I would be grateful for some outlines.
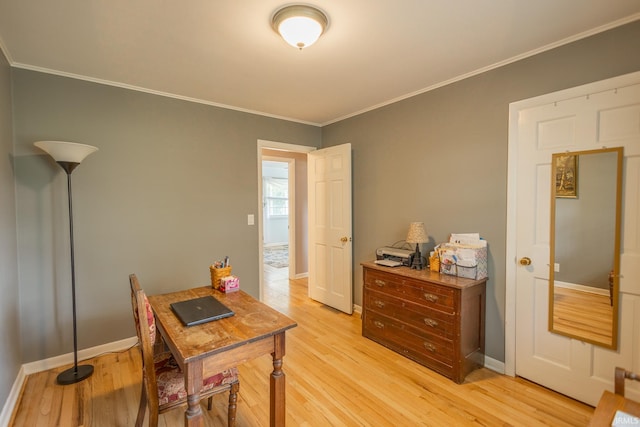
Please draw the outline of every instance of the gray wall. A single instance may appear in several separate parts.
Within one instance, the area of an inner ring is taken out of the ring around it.
[[[640,20],[636,22],[517,62],[325,127],[322,137],[324,147],[350,142],[353,150],[354,268],[354,301],[360,305],[362,300],[362,273],[359,263],[374,258],[374,249],[406,238],[409,221],[423,221],[432,240],[423,246],[423,253],[455,232],[479,232],[489,243],[489,275],[487,305],[486,349],[488,356],[504,362],[506,207],[508,125],[509,103],[579,85],[640,70]]]
[[[0,402],[5,402],[22,363],[20,355],[19,322],[19,292],[17,250],[15,185],[12,134],[11,83],[11,70],[2,50],[0,50],[0,237],[0,334],[3,342],[0,346]]]
[[[74,228],[76,256],[79,348],[86,348],[134,336],[127,275],[136,272],[146,292],[153,294],[210,283],[208,266],[216,259],[230,256],[234,273],[240,277],[242,288],[254,296],[258,296],[258,226],[247,226],[247,214],[258,214],[257,139],[320,147],[321,130],[315,127],[103,85],[19,69],[15,69],[13,75],[15,146],[21,156],[16,168],[20,273],[20,311],[23,363],[72,352],[71,306],[66,191],[66,175],[51,159],[33,146],[33,142],[44,139],[76,141],[99,147],[99,151],[89,156],[73,173]]]

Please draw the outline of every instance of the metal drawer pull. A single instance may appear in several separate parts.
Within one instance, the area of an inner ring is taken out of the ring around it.
[[[379,308],[384,308],[385,304],[383,301],[377,300],[375,302],[374,300],[374,305],[378,307]]]
[[[385,286],[386,284],[386,282],[382,280],[378,279],[376,279],[375,282],[375,284],[381,287]]]
[[[374,321],[374,325],[378,328],[383,329],[384,327],[384,323],[383,323],[379,321]]]
[[[435,320],[429,318],[425,318],[424,321],[425,324],[429,326],[434,327],[438,326],[438,322]]]
[[[437,295],[432,294],[428,293],[424,293],[424,295],[425,299],[431,302],[435,302],[439,299]]]
[[[435,352],[436,351],[436,347],[433,344],[426,342],[424,344],[425,349],[431,352]]]

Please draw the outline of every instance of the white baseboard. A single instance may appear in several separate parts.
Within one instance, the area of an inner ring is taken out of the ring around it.
[[[610,288],[600,288],[589,286],[558,281],[554,281],[554,286],[575,290],[583,292],[596,294],[600,295],[609,296],[610,294]]]
[[[284,246],[288,246],[288,242],[275,242],[271,243],[264,243],[263,246],[265,248],[275,247]]]
[[[78,351],[78,360],[80,361],[89,359],[105,353],[116,352],[132,347],[138,342],[137,336],[129,338]],[[68,353],[66,354],[25,364],[23,366],[26,375],[51,369],[61,366],[73,363],[74,357],[73,353]]]
[[[504,375],[505,373],[505,363],[487,356],[485,354],[485,365],[484,367],[491,370]]]
[[[22,388],[27,376],[31,374],[44,371],[73,363],[74,359],[73,352],[62,355],[42,360],[28,363],[22,365],[15,380],[8,397],[0,413],[0,427],[7,427],[15,407],[18,401]],[[138,341],[137,336],[78,351],[78,361],[85,360],[107,353],[123,351],[136,345]]]
[[[8,427],[14,408],[18,401],[26,375],[24,371],[24,364],[20,369],[11,389],[8,397],[0,414],[0,427]]]
[[[308,272],[303,273],[297,274],[294,277],[294,279],[298,279],[307,278],[308,276]]]
[[[362,307],[358,305],[354,304],[353,307],[353,311],[357,313],[362,313]]]

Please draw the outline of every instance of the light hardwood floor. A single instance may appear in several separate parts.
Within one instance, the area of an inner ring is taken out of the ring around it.
[[[554,294],[554,329],[569,335],[581,337],[606,345],[611,345],[613,337],[613,309],[609,296],[556,286]]]
[[[474,371],[463,384],[459,385],[361,336],[361,323],[359,314],[349,316],[308,299],[306,279],[291,281],[274,269],[264,275],[271,283],[265,290],[265,302],[296,320],[299,326],[287,332],[287,353],[284,359],[284,370],[287,376],[287,426],[370,426],[374,427],[437,426],[586,426],[593,412],[593,408],[519,378],[510,378],[485,369]],[[103,355],[90,361],[96,366],[94,375],[80,384],[68,386],[55,385],[55,377],[64,367],[28,376],[15,415],[14,426],[94,426],[99,427],[132,426],[135,420],[140,388],[140,360],[138,348],[119,353]],[[241,384],[238,402],[237,426],[268,426],[269,390],[268,375],[272,368],[270,357],[266,356],[239,367]],[[225,426],[227,397],[225,393],[214,397],[214,409],[208,412],[203,405],[207,426]],[[160,416],[160,426],[180,426],[183,422],[183,410],[176,410]]]

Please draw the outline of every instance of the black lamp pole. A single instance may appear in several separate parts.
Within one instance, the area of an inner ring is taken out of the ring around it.
[[[76,305],[75,280],[75,266],[74,249],[72,195],[71,180],[71,172],[80,164],[75,162],[58,161],[57,163],[64,169],[67,175],[69,218],[70,244],[71,272],[72,298],[73,324],[74,354],[74,366],[60,373],[57,377],[57,382],[62,385],[66,385],[79,382],[87,378],[92,375],[94,368],[92,365],[84,365],[78,366],[77,347]]]

